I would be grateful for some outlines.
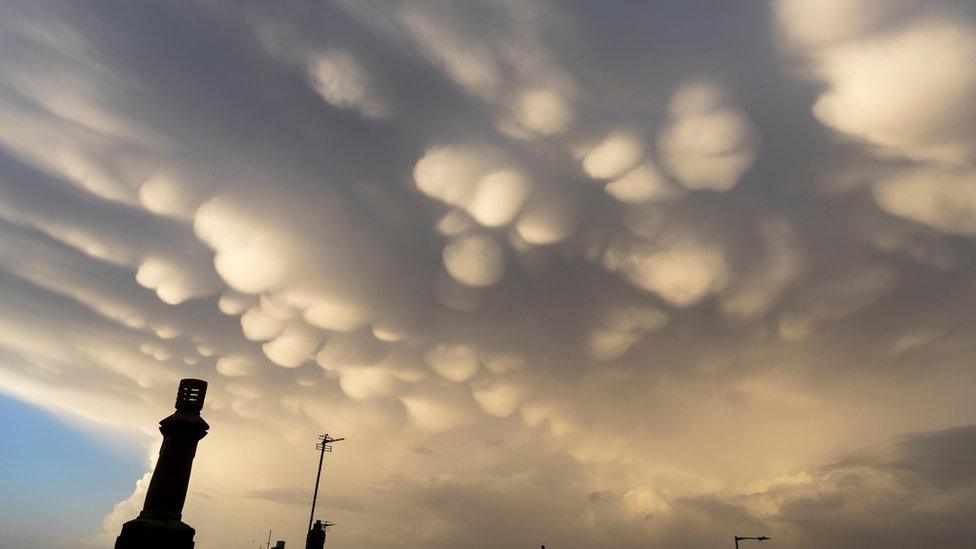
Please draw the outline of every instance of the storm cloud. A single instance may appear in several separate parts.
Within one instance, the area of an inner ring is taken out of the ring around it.
[[[767,534],[781,547],[911,547],[973,543],[974,479],[976,260],[976,4],[962,0],[807,0],[676,2],[198,1],[181,4],[12,0],[0,12],[0,391],[104,425],[154,433],[181,376],[210,380],[205,416],[214,429],[201,444],[186,512],[201,548],[237,547],[258,535],[266,520],[292,545],[301,539],[316,433],[348,436],[329,457],[322,515],[339,524],[329,542],[342,547],[718,547],[734,534]],[[140,506],[149,476],[107,517],[93,545],[105,546]]]

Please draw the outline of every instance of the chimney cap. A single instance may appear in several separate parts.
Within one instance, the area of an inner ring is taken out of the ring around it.
[[[181,410],[198,411],[202,410],[207,388],[207,382],[203,380],[190,378],[185,378],[180,381],[175,406],[177,410]]]

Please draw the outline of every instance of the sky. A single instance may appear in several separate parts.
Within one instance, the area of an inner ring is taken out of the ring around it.
[[[126,436],[127,432],[95,431],[88,426],[76,424],[20,402],[0,396],[0,436],[5,442],[0,448],[0,485],[4,486],[3,512],[0,516],[0,545],[7,547],[32,547],[55,546],[59,543],[68,546],[80,536],[92,533],[92,524],[98,524],[121,497],[131,492],[132,479],[144,473],[145,460],[141,448],[145,441]]]
[[[270,530],[293,546],[303,540],[320,432],[347,438],[327,458],[317,516],[337,523],[328,541],[332,548],[726,548],[734,535],[767,535],[780,548],[965,546],[976,542],[976,135],[976,3],[968,0],[795,0],[600,2],[382,0],[164,2],[9,0],[0,7],[0,382],[0,505],[19,544],[34,547],[107,547],[141,506],[160,440],[156,423],[171,412],[178,380],[192,376],[210,382],[203,415],[212,428],[199,447],[184,515],[201,549],[255,546]]]

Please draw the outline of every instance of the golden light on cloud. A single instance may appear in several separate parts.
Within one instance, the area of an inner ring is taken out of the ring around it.
[[[742,534],[768,534],[777,547],[957,547],[974,545],[976,376],[973,372],[976,244],[976,6],[970,0],[771,0],[767,3],[614,3],[592,8],[568,2],[294,2],[107,8],[96,4],[11,0],[0,25],[0,392],[84,425],[89,431],[138,433],[146,456],[156,456],[156,423],[180,378],[206,378],[208,435],[197,454],[186,510],[201,549],[246,546],[272,529],[294,546],[303,538],[317,433],[348,437],[328,460],[320,515],[337,523],[329,542],[341,547],[711,547]],[[109,547],[123,521],[137,515],[150,479],[139,472],[103,511],[59,546]],[[57,546],[32,517],[0,526],[0,545]]]

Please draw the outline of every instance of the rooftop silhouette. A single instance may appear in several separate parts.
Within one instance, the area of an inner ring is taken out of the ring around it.
[[[160,431],[164,437],[159,456],[147,493],[143,509],[137,518],[124,524],[115,544],[115,549],[193,549],[195,530],[181,520],[183,507],[186,499],[192,465],[198,443],[207,434],[209,426],[201,416],[208,382],[197,379],[183,379],[180,383],[175,404],[176,412],[160,422]]]

